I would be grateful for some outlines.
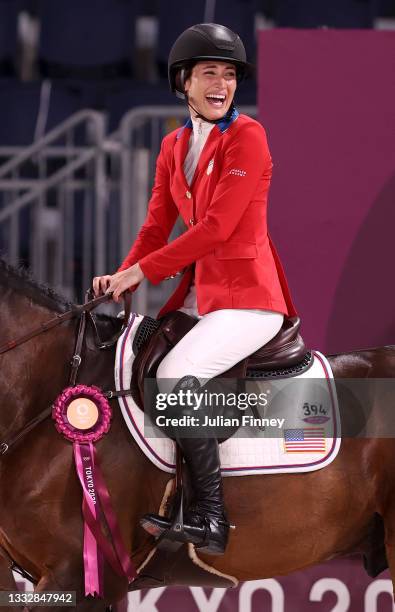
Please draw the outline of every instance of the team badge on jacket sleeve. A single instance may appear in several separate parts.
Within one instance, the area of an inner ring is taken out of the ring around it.
[[[211,159],[209,162],[206,173],[208,174],[206,175],[210,175],[212,172],[214,164],[214,159]]]
[[[242,177],[246,176],[247,172],[244,170],[237,168],[232,168],[229,172],[229,174],[238,176],[242,176]]]

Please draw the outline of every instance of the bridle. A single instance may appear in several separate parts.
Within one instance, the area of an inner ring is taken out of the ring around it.
[[[25,343],[31,339],[68,321],[79,317],[79,323],[73,356],[70,365],[69,386],[74,386],[76,382],[78,371],[82,361],[81,354],[85,337],[87,318],[91,320],[95,333],[95,344],[98,349],[105,349],[113,347],[128,325],[131,309],[131,292],[124,292],[125,308],[124,321],[120,330],[108,341],[102,341],[99,335],[96,324],[93,318],[92,311],[99,305],[108,301],[112,298],[112,294],[107,294],[92,299],[92,290],[90,289],[86,292],[84,304],[76,305],[71,309],[61,314],[57,314],[51,319],[35,328],[29,332],[0,346],[0,355],[4,354]],[[30,421],[16,434],[6,442],[0,442],[0,457],[6,453],[18,441],[52,413],[52,404]],[[106,398],[110,399],[131,394],[131,389],[121,391],[111,390],[102,393]]]

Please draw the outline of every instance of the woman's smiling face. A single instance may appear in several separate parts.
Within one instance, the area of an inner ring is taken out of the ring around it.
[[[207,118],[213,120],[223,117],[228,111],[234,96],[237,84],[235,66],[229,63],[213,61],[200,61],[193,67],[191,75],[185,82],[185,90],[188,95],[188,99],[193,108]]]

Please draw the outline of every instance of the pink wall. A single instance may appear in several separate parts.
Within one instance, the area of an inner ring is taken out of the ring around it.
[[[378,345],[395,343],[395,284],[394,280],[395,204],[395,32],[278,29],[260,32],[259,41],[259,103],[260,119],[267,131],[274,164],[274,170],[269,207],[271,233],[283,259],[295,302],[302,320],[302,334],[310,347],[333,353]]]

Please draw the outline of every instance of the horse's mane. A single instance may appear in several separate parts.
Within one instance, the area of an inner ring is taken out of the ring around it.
[[[50,287],[35,280],[27,270],[21,266],[17,268],[12,266],[0,257],[0,284],[13,289],[24,296],[34,301],[35,303],[48,309],[63,312],[71,308],[73,304],[60,295]]]

